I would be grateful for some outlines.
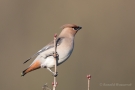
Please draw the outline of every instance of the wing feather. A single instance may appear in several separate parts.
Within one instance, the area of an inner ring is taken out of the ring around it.
[[[36,53],[33,55],[28,59],[23,63],[29,62],[28,61],[36,56],[37,56],[41,53],[47,50],[49,50],[49,49],[54,47],[54,41],[51,42],[45,46]],[[64,38],[62,37],[58,37],[60,38],[57,38],[56,42],[57,46],[59,46]]]

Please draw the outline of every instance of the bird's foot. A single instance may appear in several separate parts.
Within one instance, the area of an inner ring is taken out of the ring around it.
[[[56,58],[54,57],[59,57],[59,54],[56,52],[57,53],[53,52],[53,57]]]
[[[58,72],[54,73],[56,72],[53,72],[53,76],[56,77],[58,76]]]

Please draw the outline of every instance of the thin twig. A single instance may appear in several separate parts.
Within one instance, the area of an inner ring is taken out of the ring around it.
[[[44,90],[52,90],[48,87],[47,83],[41,88]]]
[[[55,90],[57,84],[56,80],[57,72],[57,52],[56,54],[57,45],[56,44],[57,34],[55,34],[54,37],[54,54],[55,66],[55,71],[54,69],[55,74],[54,77],[53,90]]]
[[[88,81],[88,90],[90,90],[90,83],[91,75],[89,75],[91,74],[87,75]]]

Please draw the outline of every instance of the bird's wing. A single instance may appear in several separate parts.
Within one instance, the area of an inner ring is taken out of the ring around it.
[[[39,54],[47,50],[49,50],[49,49],[54,47],[54,41],[51,42],[44,47],[40,50],[36,53]],[[57,38],[56,43],[58,47],[61,43],[63,38]]]
[[[27,62],[34,57],[47,50],[49,50],[49,49],[54,47],[54,41],[51,42],[45,46],[36,53],[33,55],[28,59],[23,63],[26,63]],[[57,46],[59,46],[64,38],[62,37],[58,37],[56,41]]]

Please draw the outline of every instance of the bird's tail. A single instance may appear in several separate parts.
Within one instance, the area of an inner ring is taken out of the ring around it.
[[[29,72],[33,71],[34,70],[39,69],[41,67],[39,62],[37,61],[35,62],[28,68],[23,71],[22,70],[21,76],[23,76]]]
[[[24,76],[26,74],[26,70],[27,70],[26,68],[23,72],[22,70],[21,76]]]

